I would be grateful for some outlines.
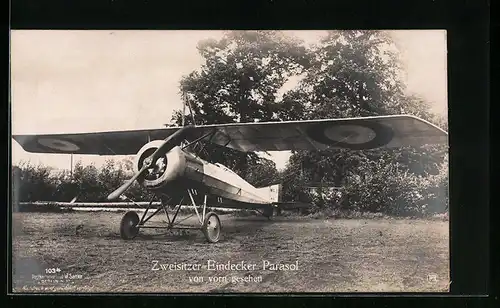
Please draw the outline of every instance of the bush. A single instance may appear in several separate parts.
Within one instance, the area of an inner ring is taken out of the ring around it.
[[[22,161],[18,166],[13,166],[12,171],[12,195],[13,203],[39,201],[46,201],[69,202],[76,196],[78,202],[95,202],[104,201],[109,193],[121,185],[132,176],[122,164],[109,160],[101,168],[97,168],[93,165],[83,166],[80,162],[76,163],[72,175],[66,170],[60,172],[54,173],[52,168],[40,165],[36,166]],[[136,183],[125,194],[130,198],[137,201],[144,201],[149,200],[151,196],[149,192],[141,186]]]
[[[340,192],[324,190],[313,196],[308,195],[303,187],[308,178],[296,173],[285,174],[284,191],[284,200],[297,200],[314,204],[305,214],[320,217],[353,217],[358,213],[378,213],[395,216],[429,216],[448,212],[448,159],[446,155],[444,161],[436,167],[437,174],[428,174],[412,173],[399,165],[382,158],[378,160],[365,160],[356,167],[357,173],[350,173]],[[49,167],[40,165],[36,166],[28,163],[22,163],[12,169],[12,194],[14,205],[18,202],[51,201],[68,202],[78,195],[78,202],[90,202],[103,201],[109,193],[118,187],[133,175],[122,165],[109,160],[100,169],[92,165],[84,167],[78,162],[74,169],[72,178],[67,170],[55,174]],[[152,194],[135,182],[125,194],[134,201],[148,201]],[[236,212],[236,216],[254,215],[247,211]]]
[[[323,198],[318,197],[313,201],[317,210],[321,210],[322,204],[326,204],[329,209],[338,209],[344,211],[353,211],[388,214],[394,216],[428,216],[438,213],[446,212],[448,207],[448,162],[446,158],[439,168],[439,174],[425,176],[413,174],[403,170],[396,164],[385,164],[382,160],[364,165],[361,169],[363,176],[352,176],[343,188],[341,198],[335,193],[323,193]]]
[[[19,165],[12,168],[12,196],[13,202],[25,202],[43,200],[52,200],[52,199],[57,187],[57,181],[51,174],[52,168],[40,165],[36,165],[36,166],[26,162],[21,162]]]

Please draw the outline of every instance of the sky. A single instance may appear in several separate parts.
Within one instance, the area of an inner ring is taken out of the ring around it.
[[[123,30],[114,31],[80,30],[12,30],[11,35],[11,104],[12,134],[67,133],[148,128],[157,128],[169,123],[173,110],[183,108],[179,92],[179,82],[182,77],[201,67],[203,61],[195,46],[201,40],[211,38],[217,39],[222,37],[223,31],[209,31],[173,30],[169,31]],[[401,52],[406,73],[408,92],[419,95],[431,103],[433,111],[446,116],[447,104],[446,32],[442,30],[398,30],[390,32]],[[70,169],[70,156],[66,154],[41,154],[27,153],[12,139],[12,164],[24,161],[51,166],[58,169]],[[286,31],[304,40],[306,44],[314,44],[326,31]],[[111,157],[88,155],[74,155],[74,162],[80,161],[84,164],[94,163],[98,166]],[[280,169],[285,167],[289,153],[273,152],[271,157]],[[294,85],[292,80],[284,86],[289,89]]]

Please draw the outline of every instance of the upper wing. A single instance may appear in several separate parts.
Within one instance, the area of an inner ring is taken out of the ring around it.
[[[152,140],[165,139],[179,129],[178,127],[169,128],[145,130],[113,131],[105,132],[85,133],[26,135],[14,135],[12,136],[21,146],[26,152],[41,153],[63,153],[86,154],[109,155],[130,155],[135,154],[140,150],[143,145]]]
[[[238,123],[222,125],[213,125],[203,126],[206,132],[216,127],[216,132],[210,142],[242,151],[271,151],[294,150],[319,150],[330,148],[368,149],[382,147],[398,147],[402,146],[447,143],[449,134],[438,127],[422,119],[407,115],[386,116],[300,121],[253,123]]]
[[[192,140],[204,136],[212,143],[242,151],[260,151],[307,150],[334,148],[367,149],[381,147],[397,147],[409,145],[416,145],[446,143],[448,139],[448,134],[436,126],[426,121],[413,116],[404,115],[356,118],[332,119],[301,121],[253,123],[239,123],[208,125],[195,127],[186,139]],[[25,135],[14,135],[13,137],[27,152],[48,153],[65,153],[111,155],[129,155],[137,153],[144,144],[151,140],[164,139],[179,129],[179,127],[173,127],[160,129],[71,134]]]

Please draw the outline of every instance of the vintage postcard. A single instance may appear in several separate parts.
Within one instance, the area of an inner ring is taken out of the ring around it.
[[[449,292],[448,158],[446,30],[203,31],[15,30],[11,32],[12,189],[11,200],[12,271],[13,293],[118,293],[122,292],[153,293]]]

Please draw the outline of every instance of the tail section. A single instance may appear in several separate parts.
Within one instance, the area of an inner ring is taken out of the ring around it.
[[[281,184],[276,184],[274,185],[258,188],[256,189],[258,190],[260,195],[271,203],[276,203],[281,201]]]

